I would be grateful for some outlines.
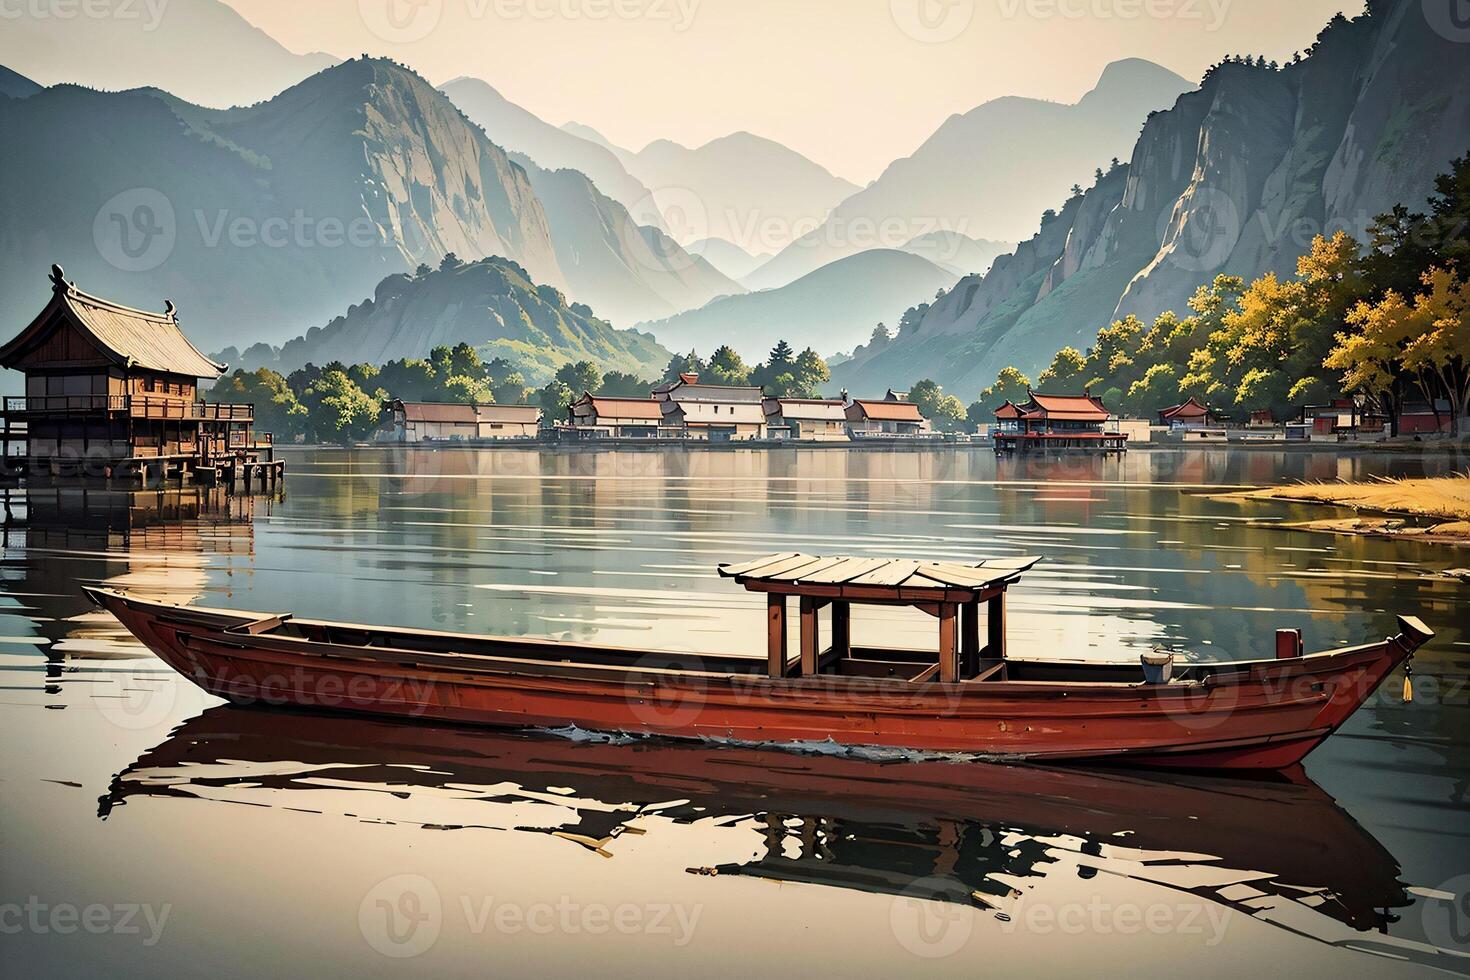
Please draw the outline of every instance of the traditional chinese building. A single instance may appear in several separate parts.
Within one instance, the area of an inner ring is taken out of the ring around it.
[[[993,435],[996,453],[1059,450],[1084,450],[1102,452],[1126,452],[1128,437],[1120,432],[1105,430],[1110,414],[1100,399],[1087,393],[1080,396],[1059,396],[1030,392],[1028,401],[1020,405],[1007,401],[995,411],[996,425]]]
[[[1159,411],[1160,424],[1176,429],[1200,428],[1209,424],[1210,409],[1192,396],[1182,403]]]
[[[664,416],[662,404],[652,398],[644,399],[599,396],[586,393],[572,403],[569,410],[570,429],[576,436],[598,438],[655,438],[659,436]]]
[[[784,432],[789,439],[812,441],[848,441],[846,403],[837,399],[810,399],[769,397],[762,402],[768,433]]]
[[[411,402],[396,400],[388,404],[378,436],[379,441],[402,443],[512,439],[531,439],[539,436],[541,410],[535,406],[521,405]]]
[[[760,387],[701,384],[697,374],[682,374],[676,379],[653,388],[653,399],[660,403],[665,427],[681,429],[684,438],[716,440],[742,440],[759,439],[765,436],[766,415],[762,407],[763,393]]]
[[[204,356],[182,333],[172,301],[161,314],[135,310],[83,292],[53,265],[51,302],[12,340],[0,348],[0,366],[25,374],[25,396],[5,399],[3,437],[7,461],[23,460],[27,472],[111,477],[126,475],[243,479],[268,484],[280,475],[281,464],[275,460],[269,436],[256,438],[253,405],[206,403],[200,399],[198,381],[219,379],[225,368]]]
[[[931,424],[922,414],[917,404],[906,400],[906,396],[890,391],[888,397],[882,400],[853,400],[846,405],[846,416],[849,433],[854,438],[867,438],[888,436],[911,437],[928,436],[931,432]]]

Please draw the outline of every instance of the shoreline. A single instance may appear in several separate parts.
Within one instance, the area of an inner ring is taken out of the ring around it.
[[[1275,523],[1271,526],[1340,534],[1381,537],[1463,546],[1470,545],[1470,474],[1410,479],[1383,479],[1363,482],[1305,483],[1214,495],[1214,499],[1242,501],[1270,501],[1347,509],[1355,512],[1355,517],[1322,519],[1303,522]]]

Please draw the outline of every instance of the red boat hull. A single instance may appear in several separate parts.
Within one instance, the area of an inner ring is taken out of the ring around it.
[[[1424,639],[1414,634],[1325,654],[1212,668],[1204,683],[1173,684],[1029,682],[1022,680],[914,684],[901,679],[828,676],[771,680],[763,675],[591,665],[563,660],[467,657],[462,669],[438,663],[454,653],[416,659],[409,653],[284,638],[240,630],[258,614],[202,611],[149,602],[106,590],[88,591],[164,661],[210,693],[238,704],[263,704],[504,727],[562,727],[755,743],[833,742],[848,746],[1061,761],[1103,758],[1153,766],[1218,769],[1278,769],[1297,763],[1347,719]]]

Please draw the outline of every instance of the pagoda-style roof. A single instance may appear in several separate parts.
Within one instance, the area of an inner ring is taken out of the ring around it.
[[[1208,416],[1210,410],[1206,406],[1198,401],[1195,397],[1191,396],[1185,402],[1165,409],[1160,412],[1160,418],[1166,422],[1177,418],[1204,418]]]
[[[574,406],[590,406],[597,417],[661,420],[663,416],[663,403],[652,399],[644,399],[598,396],[585,393],[582,397],[575,402]]]
[[[137,310],[83,292],[66,280],[60,266],[52,265],[53,296],[43,311],[17,336],[0,349],[0,366],[15,367],[25,354],[45,342],[59,329],[68,324],[87,338],[103,357],[125,367],[198,378],[219,378],[226,367],[209,359],[188,340],[180,329],[172,302],[168,300],[163,314]]]
[[[1100,398],[1086,394],[1078,396],[1062,395],[1051,395],[1030,391],[1030,401],[1020,407],[1021,412],[1050,420],[1104,422],[1109,418],[1109,413]]]

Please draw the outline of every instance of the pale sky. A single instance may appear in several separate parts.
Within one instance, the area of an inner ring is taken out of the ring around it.
[[[1363,0],[309,0],[225,0],[251,22],[295,52],[322,51],[345,59],[366,51],[405,62],[437,85],[461,75],[477,76],[554,125],[574,120],[593,126],[614,142],[635,150],[660,137],[693,146],[742,129],[782,142],[856,183],[867,183],[894,158],[908,155],[949,116],[996,97],[1015,94],[1072,103],[1089,89],[1107,63],[1125,57],[1144,57],[1197,81],[1206,65],[1229,53],[1260,54],[1282,61],[1309,45],[1334,12],[1360,13]]]

